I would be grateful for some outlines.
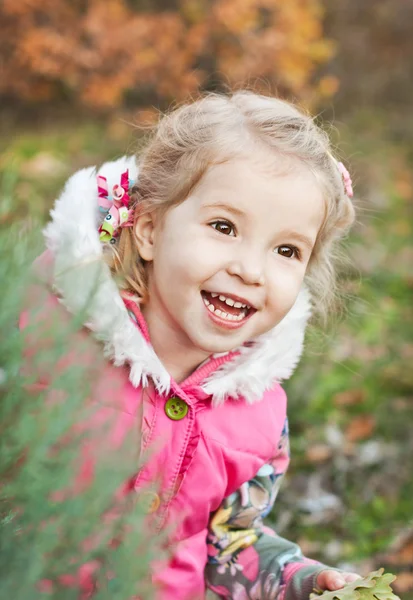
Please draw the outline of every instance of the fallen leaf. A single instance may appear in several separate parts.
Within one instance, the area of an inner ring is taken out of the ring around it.
[[[352,442],[362,440],[370,437],[374,430],[376,423],[375,418],[370,415],[361,415],[352,419],[345,431],[345,437],[348,441]]]
[[[349,406],[363,403],[365,399],[366,395],[365,390],[361,389],[353,389],[351,390],[347,390],[339,393],[334,396],[333,399],[335,406]]]
[[[386,553],[382,557],[385,562],[391,564],[403,566],[405,565],[409,566],[413,564],[413,528],[409,528],[402,532],[394,541]]]
[[[341,589],[333,591],[318,592],[310,594],[310,600],[400,600],[400,598],[394,594],[390,585],[395,579],[395,576],[389,572],[384,574],[384,569],[382,568],[377,571],[371,572],[364,578],[359,579],[346,585]]]
[[[396,579],[393,585],[397,593],[404,593],[413,590],[413,573],[403,572],[398,574]]]
[[[306,453],[306,459],[312,463],[321,463],[326,461],[331,458],[332,454],[332,449],[328,445],[324,444],[315,444],[307,448]]]

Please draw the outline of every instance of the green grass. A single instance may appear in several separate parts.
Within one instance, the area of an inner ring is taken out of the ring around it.
[[[365,196],[360,221],[348,243],[353,265],[346,274],[348,299],[346,316],[325,336],[313,332],[309,335],[304,359],[290,382],[286,385],[290,400],[293,457],[289,483],[294,491],[294,481],[304,472],[309,477],[322,470],[324,487],[340,497],[343,503],[343,512],[326,525],[307,525],[305,519],[297,510],[293,524],[283,533],[291,537],[322,541],[317,558],[331,563],[322,546],[334,537],[342,543],[341,553],[334,561],[356,563],[360,560],[376,556],[380,567],[380,554],[386,551],[398,532],[412,524],[411,499],[413,495],[413,479],[408,465],[413,453],[411,426],[413,419],[413,348],[412,293],[413,289],[412,252],[412,178],[407,175],[411,166],[402,147],[391,147],[392,158],[389,162],[389,148],[375,145],[370,158],[380,176],[377,181],[368,178],[361,183]],[[343,436],[343,447],[335,450],[335,458],[317,464],[308,459],[307,450],[315,441],[325,443],[325,425],[337,427]],[[375,464],[359,465],[357,460],[367,443],[373,441],[389,453]],[[364,417],[375,419],[371,431],[351,442],[346,434],[353,421]],[[337,403],[337,394],[358,389],[363,400],[343,406]],[[370,161],[364,150],[360,169]],[[281,499],[283,509],[287,509],[287,502]]]

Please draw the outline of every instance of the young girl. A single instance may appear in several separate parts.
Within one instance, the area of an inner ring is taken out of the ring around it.
[[[80,171],[69,180],[52,213],[45,235],[53,267],[53,286],[60,302],[73,314],[85,309],[85,324],[103,344],[108,361],[99,383],[115,381],[119,384],[115,403],[125,430],[140,424],[142,453],[150,451],[146,464],[132,478],[131,488],[147,500],[153,531],[172,527],[172,559],[166,568],[154,569],[153,579],[162,600],[194,600],[204,598],[207,587],[221,598],[307,600],[313,588],[334,590],[357,578],[357,574],[341,572],[303,557],[299,547],[281,538],[263,524],[263,519],[271,510],[289,460],[286,397],[280,383],[291,375],[301,355],[305,328],[312,307],[323,314],[334,292],[334,273],[331,259],[335,242],[347,232],[354,218],[351,183],[347,170],[331,154],[328,138],[311,118],[287,102],[242,91],[230,96],[210,94],[163,117],[137,163],[128,157],[103,165],[97,175],[93,168]],[[95,265],[102,267],[98,279],[90,273]]]

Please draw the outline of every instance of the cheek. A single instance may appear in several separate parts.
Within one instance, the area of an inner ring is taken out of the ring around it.
[[[269,283],[268,292],[268,306],[274,318],[283,318],[292,307],[298,295],[302,285],[304,276],[304,270],[296,268],[292,269],[280,269],[277,273],[273,275]]]
[[[216,248],[209,243],[208,239],[204,238],[199,230],[193,229],[184,232],[180,235],[171,235],[163,239],[161,244],[156,247],[154,255],[154,267],[158,274],[162,274],[168,281],[175,282],[201,284],[211,277],[216,271],[220,269],[220,261],[222,261],[222,252],[217,252]]]
[[[168,243],[162,244],[156,248],[152,265],[154,282],[161,295],[164,297],[164,301],[169,302],[178,297],[181,304],[184,300],[188,300],[188,293],[190,286],[194,286],[198,282],[197,273],[200,269],[199,261],[191,248],[187,247],[183,239],[181,243]]]

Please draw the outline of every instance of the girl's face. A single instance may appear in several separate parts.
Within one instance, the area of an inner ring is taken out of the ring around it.
[[[143,309],[148,322],[162,324],[166,335],[175,337],[175,342],[197,355],[225,352],[233,349],[273,328],[288,312],[297,298],[325,211],[322,193],[312,173],[300,164],[281,175],[270,174],[248,159],[235,159],[230,162],[211,167],[191,196],[179,205],[169,210],[161,220],[147,214],[137,220],[136,233],[140,254],[148,263],[149,301]]]

